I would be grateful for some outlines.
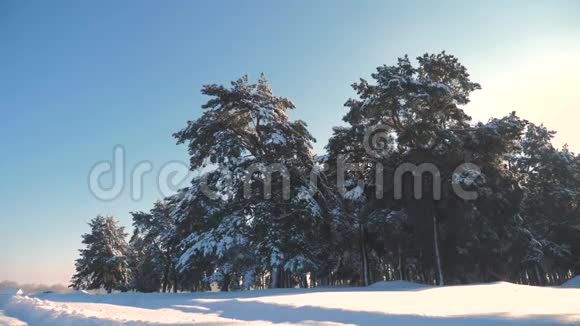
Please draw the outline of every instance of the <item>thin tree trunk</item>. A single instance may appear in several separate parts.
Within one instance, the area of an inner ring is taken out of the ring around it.
[[[398,264],[399,280],[404,280],[403,270],[402,261],[402,250],[400,244],[398,247]]]
[[[537,279],[537,285],[544,285],[544,282],[540,272],[537,264],[535,264],[534,268],[536,277]]]
[[[225,274],[227,275],[224,275],[223,282],[220,290],[223,292],[228,292],[229,290],[229,284],[231,279],[229,274]]]
[[[439,286],[443,286],[444,285],[444,281],[442,267],[439,250],[438,239],[438,227],[437,218],[435,214],[433,216],[433,230],[434,244],[434,248],[436,264],[438,279]]]
[[[178,280],[177,273],[174,273],[173,288],[173,292],[176,293],[178,292]]]
[[[278,288],[278,276],[279,278],[278,272],[278,268],[276,267],[275,266],[272,270],[271,277],[271,288]]]
[[[363,279],[363,283],[364,287],[369,285],[368,272],[368,265],[366,249],[364,226],[361,223],[360,227],[361,247],[361,255]]]

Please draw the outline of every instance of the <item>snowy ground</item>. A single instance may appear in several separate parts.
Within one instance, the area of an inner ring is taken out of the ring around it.
[[[580,288],[546,288],[500,283],[481,285],[439,287],[428,287],[402,282],[382,282],[367,288],[302,289],[267,290],[247,292],[184,294],[140,294],[130,293],[107,295],[93,295],[81,293],[16,296],[0,302],[0,325],[52,325],[175,325],[196,323],[205,325],[238,324],[266,325],[271,324],[308,324],[325,325],[348,324],[375,325],[480,325],[484,326],[507,325],[537,325],[580,324]]]

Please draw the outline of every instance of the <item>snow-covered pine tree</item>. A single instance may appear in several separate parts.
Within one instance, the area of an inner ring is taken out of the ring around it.
[[[183,249],[185,237],[189,236],[192,230],[200,225],[190,225],[192,215],[210,215],[210,210],[200,210],[200,206],[196,205],[192,188],[183,188],[173,195],[156,202],[150,212],[132,212],[134,232],[130,242],[131,264],[133,271],[133,283],[138,291],[146,292],[157,291],[167,292],[172,290],[176,292],[181,289],[191,289],[187,286],[183,287],[180,278],[180,272],[178,265]],[[191,230],[188,232],[184,233],[184,229]]]
[[[139,292],[158,292],[161,288],[161,281],[162,277],[161,272],[161,265],[158,258],[162,255],[156,251],[156,247],[153,247],[144,239],[146,237],[136,227],[132,236],[129,242],[128,258],[131,275],[130,288]],[[149,214],[140,212],[138,213],[130,213],[134,216],[137,214]]]
[[[390,168],[386,173],[392,173],[399,164],[406,162],[418,164],[423,162],[440,163],[445,150],[458,142],[458,137],[450,131],[469,129],[469,118],[460,107],[468,102],[470,93],[479,88],[478,84],[470,81],[468,73],[456,58],[443,52],[439,54],[426,54],[417,58],[418,66],[414,67],[407,56],[399,59],[396,65],[378,67],[376,73],[372,74],[374,85],[362,79],[352,86],[358,95],[359,99],[349,99],[345,105],[349,110],[344,119],[350,126],[337,129],[327,148],[331,157],[338,159],[339,154],[349,162],[358,164],[357,172],[350,174],[345,186],[351,186],[352,190],[340,189],[349,201],[356,194],[356,201],[362,205],[351,205],[351,214],[356,217],[352,220],[358,225],[361,253],[361,284],[369,284],[369,255],[367,227],[370,217],[375,210],[384,208],[384,203],[377,203],[376,198],[375,175],[377,162]],[[431,232],[422,235],[421,239],[432,239],[439,282],[443,282],[437,239],[438,217],[432,193],[426,192],[421,202],[407,196],[398,204],[387,208],[396,209],[406,208],[412,220],[421,221],[416,225],[431,225]],[[381,134],[372,136],[381,138],[371,152],[365,143],[370,140],[364,138],[375,129]],[[392,188],[388,188],[381,191],[392,195]],[[417,230],[426,230],[422,226]],[[421,210],[412,209],[420,206]]]
[[[210,289],[211,276],[215,271],[220,262],[221,257],[217,256],[215,252],[211,252],[214,242],[219,237],[211,237],[219,220],[218,215],[223,207],[223,200],[213,199],[202,192],[202,187],[217,184],[219,182],[211,177],[219,177],[218,174],[210,173],[204,176],[206,181],[198,177],[192,179],[190,187],[182,189],[170,199],[174,202],[172,213],[172,218],[175,222],[175,231],[167,238],[179,245],[176,263],[176,269],[180,276],[180,283],[183,290],[199,291]]]
[[[578,242],[574,240],[579,234],[575,226],[579,224],[580,180],[578,173],[577,157],[566,148],[556,149],[552,144],[552,139],[555,133],[542,125],[536,125],[527,121],[525,133],[521,139],[519,148],[508,159],[510,169],[517,176],[520,187],[525,191],[519,214],[520,218],[517,235],[522,242],[517,260],[522,268],[520,275],[527,275],[527,282],[538,285],[559,284],[562,276],[567,274],[576,261],[574,251],[578,252]]]
[[[188,122],[188,126],[174,135],[179,143],[187,143],[191,159],[191,169],[195,170],[210,164],[219,165],[219,172],[227,175],[232,180],[225,196],[223,208],[214,215],[213,226],[201,233],[194,232],[190,238],[189,245],[205,255],[218,257],[213,279],[220,281],[224,290],[231,286],[238,287],[242,279],[244,288],[253,286],[257,275],[268,275],[272,287],[290,286],[294,281],[293,274],[304,274],[314,269],[316,250],[310,249],[321,211],[308,178],[313,164],[312,139],[303,121],[289,121],[288,111],[294,108],[294,104],[286,98],[274,96],[263,75],[256,84],[249,83],[248,78],[244,77],[231,83],[231,88],[213,84],[204,86],[201,93],[213,97],[202,107],[206,110],[198,120]],[[271,192],[263,191],[269,185]]]
[[[82,243],[86,245],[86,248],[80,250],[80,258],[76,260],[76,272],[72,278],[70,286],[75,289],[105,289],[109,294],[114,290],[127,291],[129,283],[130,271],[128,264],[127,254],[128,248],[125,238],[127,235],[124,230],[113,217],[108,217],[98,216],[89,222],[91,232],[82,235]]]
[[[493,270],[504,257],[495,253],[503,253],[500,238],[510,232],[507,227],[516,214],[519,206],[517,183],[513,175],[504,170],[505,157],[516,149],[525,124],[514,115],[501,119],[495,119],[486,124],[470,124],[471,119],[462,109],[468,103],[471,92],[480,88],[479,84],[472,82],[466,68],[453,56],[443,53],[418,56],[415,67],[406,55],[394,65],[378,67],[372,83],[362,79],[353,86],[359,98],[347,100],[345,105],[349,110],[344,119],[350,126],[336,128],[327,148],[331,163],[341,157],[355,169],[346,173],[345,188],[336,190],[343,194],[346,212],[343,218],[351,238],[358,234],[359,247],[351,250],[360,252],[360,284],[372,282],[373,276],[382,271],[385,278],[393,276],[389,272],[395,265],[399,278],[408,273],[425,282],[437,281],[441,285],[447,277],[453,282],[465,282],[465,262],[473,272],[483,270],[480,276],[506,277],[509,273]],[[399,166],[410,163],[418,166],[423,163],[432,163],[438,168],[441,178],[441,198],[435,198],[433,191],[434,180],[432,175],[425,173],[421,176],[422,189],[421,198],[416,198],[414,189],[415,177],[410,173],[404,174],[402,180],[402,198],[394,200],[394,173]],[[466,201],[454,195],[453,183],[480,194],[478,201]],[[455,175],[455,169],[465,161],[480,166],[482,173]],[[382,240],[387,238],[385,231],[395,237],[405,236],[398,245]],[[378,162],[383,168],[382,187],[375,182]],[[473,257],[486,255],[485,266],[474,266]],[[468,250],[474,239],[486,239],[483,245]],[[339,175],[336,163],[329,171],[330,175]],[[471,234],[475,238],[465,239],[464,234]],[[410,273],[403,271],[408,267],[414,270]],[[390,267],[382,268],[385,263]]]

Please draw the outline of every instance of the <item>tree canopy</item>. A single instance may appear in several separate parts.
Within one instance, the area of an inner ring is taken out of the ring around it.
[[[580,156],[552,145],[553,131],[519,117],[516,112],[484,122],[473,122],[466,110],[471,94],[481,88],[455,56],[444,52],[419,56],[414,61],[403,55],[395,64],[379,66],[368,81],[363,78],[351,85],[357,96],[345,102],[344,126],[335,127],[322,155],[315,155],[311,147],[314,140],[303,121],[290,119],[289,111],[297,109],[291,100],[275,95],[263,75],[253,84],[246,75],[227,86],[212,84],[204,86],[201,93],[209,97],[202,114],[172,136],[188,148],[191,170],[201,172],[188,187],[156,203],[149,212],[132,212],[134,231],[127,249],[122,231],[111,218],[98,217],[90,223],[91,233],[83,236],[83,248],[72,283],[75,288],[135,289],[139,291],[202,291],[217,283],[221,290],[342,285],[367,285],[375,281],[400,279],[433,284],[460,284],[503,280],[520,283],[543,285],[558,284],[580,272]]]

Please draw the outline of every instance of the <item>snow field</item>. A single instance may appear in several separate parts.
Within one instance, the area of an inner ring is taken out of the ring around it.
[[[215,325],[249,324],[256,325],[302,325],[306,324],[325,325],[385,325],[391,323],[395,325],[479,325],[483,326],[508,325],[572,325],[580,323],[580,289],[536,287],[501,282],[489,284],[463,286],[431,287],[399,281],[395,282],[380,282],[366,288],[294,289],[285,289],[233,292],[160,294],[125,293],[108,295],[92,295],[78,292],[67,294],[44,294],[14,297],[2,306],[6,318],[13,318],[31,325],[182,325],[188,324]],[[13,325],[3,321],[0,313],[0,325]]]

